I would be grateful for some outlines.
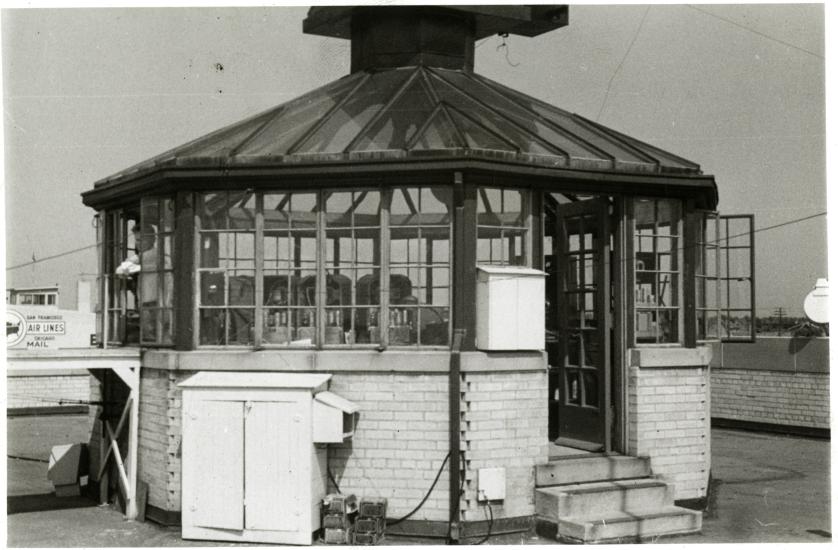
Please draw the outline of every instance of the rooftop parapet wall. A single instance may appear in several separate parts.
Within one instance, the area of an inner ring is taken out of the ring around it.
[[[765,337],[760,337],[753,343],[714,343],[711,368],[792,372],[829,373],[829,338]]]

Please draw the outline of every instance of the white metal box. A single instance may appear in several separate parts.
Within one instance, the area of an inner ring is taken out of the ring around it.
[[[331,374],[228,372],[200,372],[181,383],[183,401],[182,418],[182,537],[190,539],[287,544],[312,544],[312,532],[320,528],[319,506],[327,487],[327,448],[315,445],[315,398],[324,390]],[[343,419],[333,414],[319,422],[337,422],[336,428],[325,425],[320,429],[344,432]],[[345,408],[358,408],[353,404],[334,395]]]
[[[544,350],[545,273],[534,269],[519,267],[480,266],[477,273],[476,336],[476,347],[481,350]]]
[[[482,468],[478,470],[478,501],[493,501],[505,499],[506,487],[506,468]]]

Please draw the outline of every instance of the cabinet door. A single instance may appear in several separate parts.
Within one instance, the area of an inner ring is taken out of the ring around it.
[[[243,446],[244,442],[243,415],[244,402],[238,401],[194,401],[184,416],[184,421],[183,462],[184,525],[225,529],[242,530],[244,521],[243,494]]]
[[[288,531],[297,531],[301,526],[300,517],[302,509],[301,497],[306,481],[300,473],[302,463],[301,450],[308,448],[303,439],[303,418],[300,402],[248,402],[246,406],[245,461],[246,529]]]

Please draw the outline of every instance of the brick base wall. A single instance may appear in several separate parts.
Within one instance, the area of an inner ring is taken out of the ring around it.
[[[711,373],[712,395],[712,417],[750,422],[829,429],[830,425],[829,408],[829,375],[825,373],[787,372],[734,369],[713,369]]]
[[[29,376],[7,376],[7,408],[38,407],[44,407],[85,404],[91,400],[91,390],[90,381],[92,377],[88,374],[75,374],[71,375]]]
[[[657,367],[653,368],[631,367],[629,371],[629,454],[636,456],[650,456],[653,472],[662,476],[674,485],[674,496],[676,500],[703,498],[706,494],[710,465],[710,397],[708,367]]]
[[[358,373],[335,373],[330,383],[330,390],[360,406],[360,417],[354,437],[343,444],[329,446],[328,465],[343,493],[352,493],[359,497],[388,497],[388,516],[396,518],[404,516],[416,507],[430,488],[449,450],[448,389],[448,374],[404,374],[364,372]],[[449,468],[446,464],[435,487],[422,507],[410,519],[416,520],[448,521]]]
[[[461,447],[465,454],[466,466],[464,492],[460,504],[463,521],[485,521],[487,517],[486,503],[478,500],[479,472],[481,468],[505,468],[506,494],[502,503],[492,503],[492,513],[495,519],[523,517],[534,515],[535,477],[535,465],[548,462],[547,374],[545,370],[536,371],[483,373],[467,372],[462,375],[461,432]]]
[[[444,372],[333,372],[328,389],[360,406],[360,417],[353,437],[342,444],[329,444],[328,449],[328,466],[343,493],[353,493],[359,497],[388,497],[388,516],[398,518],[412,511],[428,492],[449,450],[449,375]],[[534,513],[534,464],[547,462],[546,372],[542,370],[515,372],[466,372],[462,373],[461,412],[461,448],[465,454],[466,466],[461,514],[464,521],[482,521],[486,519],[485,504],[477,501],[478,469],[486,467],[506,467],[506,500],[491,507],[496,519],[530,516]],[[149,485],[148,504],[166,511],[180,511],[181,485],[180,479],[181,397],[177,384],[195,373],[145,367],[141,372],[138,476]],[[442,522],[449,520],[449,467],[447,463],[424,505],[409,519]]]

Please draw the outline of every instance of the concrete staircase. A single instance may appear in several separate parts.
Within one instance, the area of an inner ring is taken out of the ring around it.
[[[604,543],[635,542],[661,536],[696,532],[701,530],[702,513],[674,506],[672,488],[652,474],[648,458],[617,456],[587,455],[586,456],[560,458],[536,467],[536,490],[535,501],[536,513],[540,521],[556,526],[556,538],[563,542]]]

